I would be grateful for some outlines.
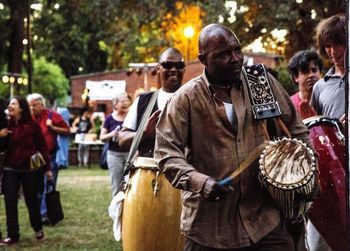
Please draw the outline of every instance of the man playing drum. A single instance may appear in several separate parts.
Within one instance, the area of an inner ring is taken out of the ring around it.
[[[258,146],[264,142],[266,135],[262,125],[267,121],[255,120],[249,95],[247,75],[243,71],[243,55],[240,42],[234,33],[229,28],[219,24],[210,24],[202,30],[199,37],[199,59],[205,67],[203,73],[182,86],[168,103],[161,114],[156,130],[156,140],[155,157],[160,168],[174,187],[182,190],[182,210],[181,229],[186,238],[184,251],[199,250],[203,251],[216,250],[275,250],[294,251],[293,241],[286,229],[284,218],[258,180],[258,164],[255,160],[252,165],[233,180],[231,186],[222,185],[219,181],[235,171],[245,158]],[[300,119],[288,95],[277,81],[271,75],[266,73],[281,112],[280,118],[290,131],[292,136],[307,142],[307,129]],[[267,130],[275,132],[278,138],[284,134],[276,127],[271,119],[267,123]],[[267,79],[258,78],[262,82]],[[273,108],[272,113],[277,111]]]

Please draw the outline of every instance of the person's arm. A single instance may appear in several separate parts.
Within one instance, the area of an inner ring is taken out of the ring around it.
[[[103,127],[104,128],[101,128],[100,136],[99,137],[101,141],[105,142],[114,137],[115,137],[114,135],[114,131],[108,132],[108,130],[107,129]]]
[[[119,137],[119,141],[118,142],[121,149],[125,151],[129,150],[131,146],[132,142],[133,139],[136,133],[137,125],[137,110],[139,98],[138,96],[132,104],[125,119],[123,123],[122,128],[119,132],[118,137]]]
[[[124,127],[119,132],[118,137],[119,141],[119,145],[122,150],[129,150],[131,146],[133,139],[136,134],[136,132],[128,128]]]
[[[0,130],[0,138],[2,138],[6,137],[10,134],[13,133],[9,130],[7,129],[9,128],[4,128]]]
[[[56,113],[54,113],[52,119],[47,119],[46,124],[51,130],[58,134],[67,135],[71,134],[70,133],[70,130],[68,125],[67,124],[63,119],[62,116]]]
[[[152,140],[155,138],[156,126],[157,123],[161,112],[160,110],[156,110],[150,117],[146,123],[146,125],[142,135],[141,141]],[[131,146],[133,140],[136,134],[136,131],[130,129],[125,127],[124,126],[120,132],[119,132],[118,136],[119,142],[119,146],[124,150],[129,150]]]
[[[48,127],[56,133],[59,134],[65,135],[69,135],[70,133],[69,127],[60,127],[56,125],[53,125],[52,122],[52,120],[50,124],[50,122],[48,123],[47,124]]]
[[[34,129],[33,137],[35,146],[37,151],[39,151],[43,157],[46,163],[43,168],[43,171],[49,180],[51,180],[53,176],[50,166],[50,163],[49,154],[46,142],[39,124],[36,122],[33,123],[34,126],[33,131]]]
[[[189,109],[190,105],[186,99],[185,100],[178,96],[169,101],[160,116],[159,122],[156,127],[156,133],[155,158],[158,163],[158,167],[162,170],[169,182],[176,188],[201,194],[205,199],[212,202],[221,199],[230,191],[228,187],[220,184],[218,180],[198,171],[195,167],[188,163],[185,150],[189,145],[193,145],[189,141],[189,133],[196,125],[191,124],[190,113]]]
[[[346,127],[345,123],[346,125],[346,116],[344,113],[339,119],[340,124],[341,122],[342,128],[343,134]]]

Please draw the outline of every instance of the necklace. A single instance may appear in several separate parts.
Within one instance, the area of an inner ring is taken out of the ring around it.
[[[222,85],[217,85],[211,84],[211,86],[216,88],[223,89],[231,89],[233,85],[226,85],[220,86]]]

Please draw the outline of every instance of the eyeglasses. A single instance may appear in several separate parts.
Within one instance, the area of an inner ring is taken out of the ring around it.
[[[173,68],[174,66],[177,70],[181,70],[184,69],[185,65],[185,63],[183,62],[169,62],[165,61],[165,62],[160,63],[163,68],[167,70],[169,70]]]

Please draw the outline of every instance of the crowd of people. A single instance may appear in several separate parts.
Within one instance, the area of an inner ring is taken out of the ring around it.
[[[131,178],[135,153],[139,156],[154,159],[167,179],[174,188],[182,190],[181,232],[184,237],[183,251],[204,251],[297,250],[331,250],[326,241],[308,219],[289,222],[259,181],[259,164],[256,158],[248,163],[250,167],[228,182],[223,182],[224,178],[237,171],[250,153],[266,141],[286,137],[296,138],[312,148],[304,119],[321,115],[336,119],[344,128],[345,124],[345,74],[346,28],[344,15],[337,15],[321,21],[315,30],[316,46],[318,50],[308,49],[296,53],[289,61],[288,70],[293,81],[298,87],[298,92],[289,96],[277,79],[265,71],[259,73],[259,66],[245,66],[241,43],[235,34],[230,28],[220,24],[211,24],[204,27],[200,33],[198,42],[199,52],[198,58],[204,67],[202,74],[183,84],[183,76],[186,68],[183,55],[178,49],[170,47],[161,52],[157,68],[160,90],[142,94],[133,101],[127,93],[121,93],[113,101],[113,111],[104,120],[99,138],[108,144],[107,161],[110,175],[112,198],[125,188],[119,185]],[[88,105],[70,126],[58,112],[47,109],[43,95],[35,93],[24,97],[13,97],[6,106],[6,100],[0,100],[0,151],[3,168],[1,188],[5,198],[7,237],[1,241],[1,245],[12,245],[20,240],[17,203],[21,186],[36,240],[44,240],[43,224],[49,224],[45,202],[47,181],[57,184],[58,174],[61,166],[68,166],[67,162],[58,160],[58,137],[66,137],[73,131],[82,138],[94,128]],[[253,97],[254,80],[249,76],[251,70],[262,83],[267,83],[266,88],[278,104],[276,109],[267,110],[270,114],[259,113]],[[78,144],[78,166],[88,166],[89,150],[87,144]],[[30,166],[30,158],[38,152],[42,154],[46,164],[38,168]],[[331,62],[332,66],[322,78],[324,64],[322,58]],[[318,181],[309,200],[315,200],[319,189]],[[148,226],[138,226],[146,231]],[[307,231],[308,239],[303,238]]]

